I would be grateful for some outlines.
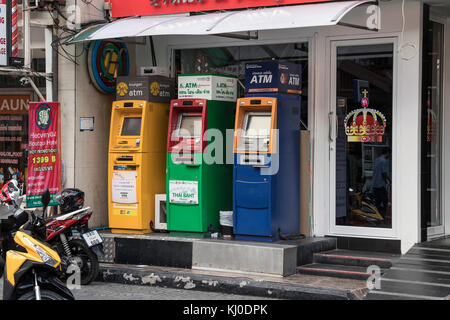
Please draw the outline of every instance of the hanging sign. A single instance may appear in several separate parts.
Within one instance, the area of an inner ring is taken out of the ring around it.
[[[363,95],[361,102],[362,108],[354,110],[347,115],[344,121],[345,131],[348,142],[382,142],[386,127],[386,117],[379,111],[374,109],[368,108],[369,106],[368,90],[365,89],[362,91]]]
[[[0,0],[0,66],[9,66],[9,59],[11,52],[11,0]]]
[[[57,201],[53,200],[53,196],[61,190],[60,139],[60,104],[56,102],[41,103],[39,102],[30,102],[29,107],[29,133],[28,156],[27,196],[27,207],[38,207],[42,206],[41,197],[44,190],[48,188],[52,197],[51,201],[49,205],[58,205]]]
[[[133,0],[133,4],[131,6],[129,1],[117,0],[110,0],[112,7],[112,18],[131,16],[153,15],[175,13],[221,10],[255,7],[277,6],[282,5],[328,2],[335,0],[248,0],[244,1],[240,0]]]

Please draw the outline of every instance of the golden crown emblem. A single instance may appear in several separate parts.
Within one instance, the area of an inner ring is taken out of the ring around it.
[[[351,112],[347,115],[344,121],[345,129],[345,134],[346,132],[348,142],[382,142],[386,126],[386,117],[379,111],[374,109],[368,108],[369,104],[369,100],[367,96],[368,92],[369,91],[365,90],[361,93],[365,94],[361,102],[363,108],[358,109]]]

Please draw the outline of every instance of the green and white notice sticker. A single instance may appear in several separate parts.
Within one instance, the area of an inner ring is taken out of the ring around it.
[[[233,77],[228,77],[216,75],[204,75],[201,74],[197,75],[179,75],[178,82],[178,99],[200,99],[235,102],[237,99],[237,79]]]
[[[198,204],[198,183],[199,182],[195,181],[169,180],[169,199],[170,203],[191,204]]]

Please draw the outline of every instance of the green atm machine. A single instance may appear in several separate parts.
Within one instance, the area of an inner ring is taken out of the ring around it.
[[[166,176],[167,206],[167,228],[171,235],[198,237],[208,237],[211,233],[219,230],[219,223],[220,211],[232,211],[232,163],[227,164],[226,157],[226,129],[234,129],[234,116],[237,94],[237,81],[235,77],[223,76],[211,74],[198,74],[196,75],[179,75],[178,90],[178,99],[171,101],[167,142]]]

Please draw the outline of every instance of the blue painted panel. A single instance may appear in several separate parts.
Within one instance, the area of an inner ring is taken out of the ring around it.
[[[271,234],[270,213],[268,209],[257,209],[237,208],[236,216],[237,220],[234,221],[234,233],[244,235],[249,235],[270,236]]]
[[[269,182],[265,182],[243,181],[238,180],[236,183],[236,206],[239,208],[260,209],[269,208],[270,186]]]

